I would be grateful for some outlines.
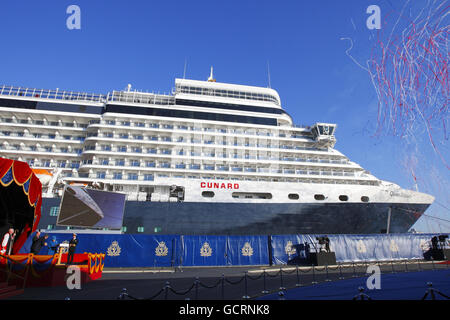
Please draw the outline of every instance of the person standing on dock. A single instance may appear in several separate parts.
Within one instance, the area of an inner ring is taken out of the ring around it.
[[[3,236],[1,245],[0,254],[5,255],[9,255],[11,251],[13,242],[16,234],[13,228],[10,228],[7,233]]]
[[[69,243],[68,255],[67,260],[67,264],[72,264],[73,262],[75,250],[78,243],[77,235],[74,233],[73,232],[73,237]]]
[[[38,255],[41,250],[43,246],[47,246],[47,244],[45,241],[47,240],[48,236],[49,235],[44,235],[42,238],[40,235],[40,231],[38,231],[34,237],[33,237],[31,249],[31,253],[35,254],[33,255]]]

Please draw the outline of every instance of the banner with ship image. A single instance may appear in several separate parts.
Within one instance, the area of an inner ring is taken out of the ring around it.
[[[126,195],[121,193],[102,191],[86,188],[82,186],[66,186],[63,194],[56,225],[61,226],[83,227],[116,229],[117,230],[121,229],[123,221],[125,202]]]

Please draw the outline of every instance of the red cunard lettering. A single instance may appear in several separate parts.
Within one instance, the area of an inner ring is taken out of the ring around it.
[[[201,188],[218,189],[239,189],[239,184],[237,183],[227,183],[209,182],[201,182],[200,185]]]

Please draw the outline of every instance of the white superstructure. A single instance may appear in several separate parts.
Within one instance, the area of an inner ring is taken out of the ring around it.
[[[133,91],[129,85],[127,89],[102,95],[2,86],[0,90],[0,156],[25,161],[33,168],[59,174],[43,188],[46,196],[60,195],[64,184],[84,184],[105,190],[125,192],[128,200],[145,201],[292,202],[398,202],[431,203],[434,197],[402,189],[396,185],[381,181],[334,148],[336,124],[318,123],[311,126],[296,126],[289,115],[282,109],[279,95],[274,89],[215,82],[211,75],[209,81],[176,79],[172,94],[165,95]],[[238,188],[228,188],[236,183]]]

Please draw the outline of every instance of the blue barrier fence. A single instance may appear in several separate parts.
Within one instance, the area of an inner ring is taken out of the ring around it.
[[[283,235],[261,236],[202,236],[119,234],[88,234],[78,233],[79,244],[76,249],[76,253],[93,252],[106,254],[105,267],[159,267],[182,266],[219,266],[242,265],[266,265],[270,264],[279,265],[305,260],[307,254],[305,247],[310,246],[309,251],[315,251],[317,244],[317,237],[324,235]],[[430,247],[432,237],[437,234],[376,234],[374,235],[329,235],[331,251],[335,252],[337,261],[341,262],[374,260],[421,259]],[[43,248],[39,254],[54,254],[52,247],[71,239],[71,233],[49,233],[48,246]],[[21,249],[20,253],[30,252],[33,233]]]
[[[424,253],[429,250],[431,245],[430,239],[437,234],[375,234],[371,235],[329,235],[331,251],[335,251],[337,262],[364,261],[374,260],[378,261],[404,259],[417,259],[424,258]],[[307,254],[305,248],[308,243],[310,251],[314,251],[318,246],[316,238],[324,235],[277,235],[272,237],[271,241],[273,253],[272,264],[286,264],[290,262],[305,259]]]

